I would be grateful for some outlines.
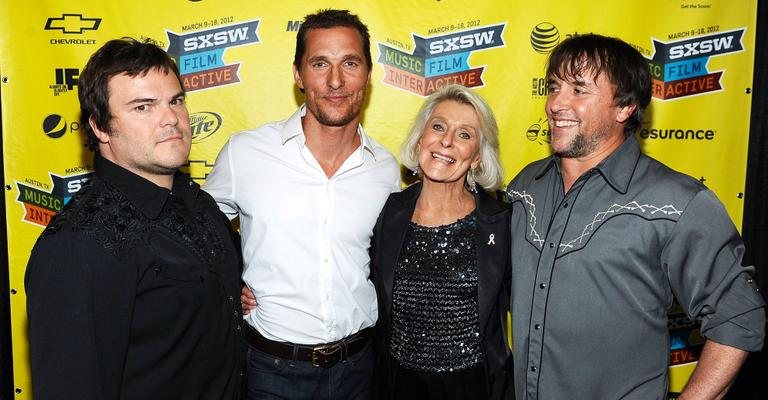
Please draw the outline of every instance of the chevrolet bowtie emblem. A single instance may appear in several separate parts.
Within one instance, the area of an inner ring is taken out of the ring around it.
[[[62,17],[52,17],[48,18],[44,30],[60,30],[66,34],[82,34],[84,30],[97,30],[101,22],[102,18],[84,18],[82,14],[62,14]]]

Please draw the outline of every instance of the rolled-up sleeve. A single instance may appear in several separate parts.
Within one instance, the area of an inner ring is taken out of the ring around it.
[[[673,292],[690,317],[701,321],[701,332],[703,336],[716,342],[748,351],[759,351],[763,345],[765,333],[765,304],[752,277],[755,267],[741,265],[745,249],[742,240],[723,206],[710,190],[702,190],[690,201],[675,227],[663,250],[661,260],[667,271]]]

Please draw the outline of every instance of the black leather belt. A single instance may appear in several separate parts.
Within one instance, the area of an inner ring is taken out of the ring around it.
[[[314,367],[330,368],[341,361],[363,349],[372,333],[372,328],[366,328],[341,340],[332,343],[315,345],[306,345],[275,341],[266,338],[246,322],[245,337],[246,341],[254,348],[271,355],[288,360],[293,360],[295,355],[295,360],[311,362]]]

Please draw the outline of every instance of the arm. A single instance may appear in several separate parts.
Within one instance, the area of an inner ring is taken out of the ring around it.
[[[749,353],[740,349],[718,343],[708,339],[704,346],[697,366],[690,378],[678,400],[699,399],[722,399],[735,379],[741,366]]]
[[[53,398],[101,399],[118,398],[127,346],[130,313],[133,297],[125,294],[126,289],[132,293],[130,277],[114,274],[109,282],[102,280],[103,273],[98,271],[118,269],[116,262],[92,241],[71,233],[61,231],[38,241],[34,249],[26,271],[26,283],[32,387],[36,398],[44,399]],[[114,282],[119,282],[120,287],[110,286]]]
[[[235,174],[233,164],[233,158],[231,149],[233,145],[231,137],[228,142],[224,145],[218,155],[213,168],[207,176],[202,188],[213,197],[221,211],[231,220],[235,219],[239,213],[239,209],[235,197]]]
[[[711,191],[705,190],[698,193],[689,203],[676,225],[663,251],[662,262],[667,270],[673,292],[690,317],[701,320],[701,333],[707,339],[698,364],[680,399],[716,399],[724,396],[749,352],[759,350],[763,345],[765,320],[764,303],[751,277],[754,267],[741,265],[745,247],[726,211]]]

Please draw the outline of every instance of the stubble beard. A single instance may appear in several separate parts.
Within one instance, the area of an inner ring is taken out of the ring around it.
[[[339,117],[333,118],[325,113],[320,109],[318,109],[315,116],[319,123],[326,126],[339,127],[345,126],[354,120],[358,116],[360,111],[359,108],[357,110],[351,109],[345,114]]]
[[[359,97],[359,101],[356,99],[352,101],[344,114],[340,116],[335,117],[324,111],[323,107],[316,103],[313,107],[308,107],[309,109],[320,124],[333,127],[342,127],[347,125],[360,116],[363,102],[365,97],[365,90],[362,93],[358,93]]]
[[[570,142],[563,150],[554,152],[556,155],[562,158],[580,158],[588,156],[597,150],[600,145],[609,135],[607,129],[602,127],[598,131],[588,136],[580,131],[572,138]]]

